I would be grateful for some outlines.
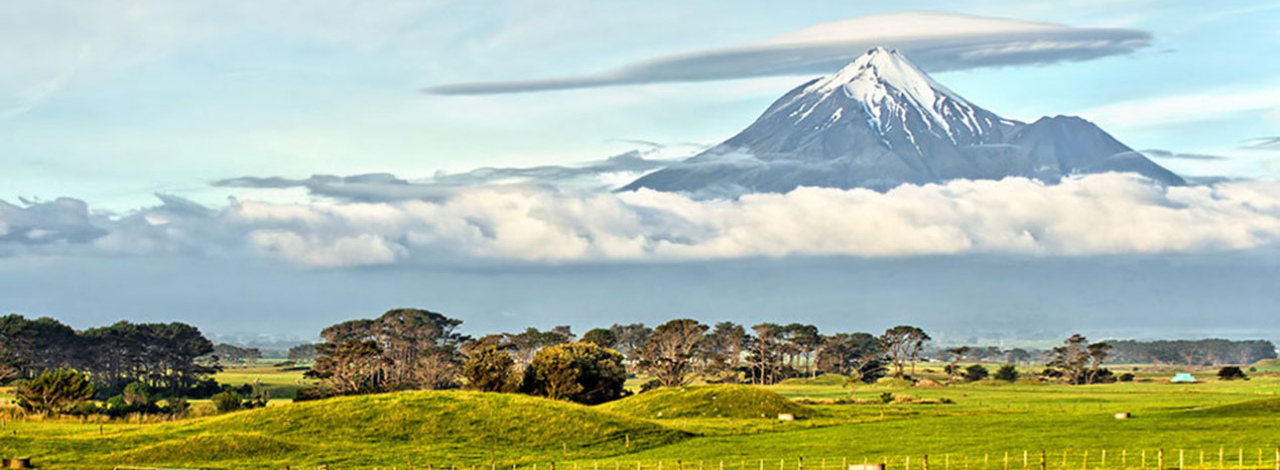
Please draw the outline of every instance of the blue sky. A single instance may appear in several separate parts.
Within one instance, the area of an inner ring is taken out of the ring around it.
[[[748,44],[821,23],[887,12],[933,10],[1087,27],[1131,28],[1152,33],[1152,44],[1127,55],[1051,65],[977,69],[939,74],[936,78],[978,104],[1013,118],[1030,119],[1046,114],[1083,113],[1133,147],[1234,157],[1221,162],[1161,161],[1174,169],[1197,175],[1273,177],[1272,155],[1237,149],[1244,140],[1275,135],[1280,121],[1280,67],[1266,52],[1280,49],[1280,9],[1262,2],[1219,3],[1126,1],[893,3],[845,2],[686,2],[417,2],[376,7],[345,2],[238,4],[106,2],[89,9],[56,2],[9,5],[4,34],[12,77],[4,79],[0,171],[9,176],[2,198],[75,196],[118,211],[150,203],[152,191],[171,192],[215,203],[225,195],[206,188],[208,181],[246,175],[307,176],[314,173],[345,174],[387,172],[423,178],[438,170],[459,171],[483,165],[525,165],[595,160],[634,148],[621,139],[714,144],[749,123],[769,102],[807,77],[775,77],[685,84],[670,83],[522,94],[457,97],[417,93],[421,87],[467,81],[530,79],[590,73],[658,56]],[[1202,112],[1153,123],[1097,112],[1114,105],[1147,106],[1181,98],[1202,100]],[[1213,97],[1270,93],[1268,99],[1235,111],[1215,109]]]
[[[915,320],[959,332],[985,328],[1009,332],[1085,328],[1129,334],[1165,314],[1170,336],[1280,330],[1271,317],[1280,233],[1280,144],[1269,140],[1280,136],[1280,6],[1258,1],[1200,2],[1124,0],[897,2],[761,1],[465,0],[409,2],[10,2],[0,8],[0,175],[0,309],[66,318],[79,327],[128,318],[192,321],[215,333],[256,332],[307,337],[328,323],[399,306],[439,307],[483,328],[521,328],[525,323],[656,321],[678,314],[750,321],[750,305],[803,309],[795,316],[833,328],[880,328]],[[1096,58],[993,67],[942,61],[933,77],[978,105],[1015,120],[1060,114],[1080,114],[1182,176],[1231,178],[1222,185],[1164,189],[1122,176],[1098,176],[1059,186],[1010,181],[907,188],[884,195],[822,190],[709,203],[663,194],[610,195],[604,190],[663,160],[689,156],[738,132],[784,92],[825,71],[686,82],[651,80],[647,83],[522,93],[445,95],[422,91],[434,87],[589,76],[679,57],[735,51],[824,24],[887,14],[923,12],[965,15],[1011,23],[1052,22],[1099,43],[1122,37],[1146,38]],[[487,182],[537,164],[554,189],[502,186],[444,192],[428,183]],[[375,177],[307,179],[312,175],[368,175]],[[1212,318],[1201,313],[1217,306],[1232,313]],[[1037,325],[1039,307],[1056,319]]]

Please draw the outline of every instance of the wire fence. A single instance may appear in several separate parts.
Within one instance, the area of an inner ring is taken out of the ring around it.
[[[1028,450],[994,453],[956,453],[843,457],[809,458],[802,457],[778,458],[610,460],[590,461],[553,461],[511,464],[409,464],[404,467],[370,467],[374,470],[674,470],[1179,470],[1280,470],[1280,448],[1235,448],[1220,447],[1212,449],[1096,449]],[[315,470],[339,470],[321,466]]]

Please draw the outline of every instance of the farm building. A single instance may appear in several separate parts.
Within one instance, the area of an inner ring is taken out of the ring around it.
[[[1169,382],[1176,383],[1193,383],[1197,382],[1197,379],[1189,373],[1177,373]]]

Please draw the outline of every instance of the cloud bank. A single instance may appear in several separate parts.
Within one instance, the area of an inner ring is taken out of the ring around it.
[[[932,12],[911,12],[861,17],[821,24],[755,44],[660,57],[593,74],[542,79],[460,83],[428,87],[424,92],[445,95],[471,95],[527,92],[666,82],[705,81],[769,76],[826,74],[839,69],[871,47],[886,46],[898,49],[927,71],[937,72],[985,67],[1080,61],[1129,53],[1150,44],[1150,34],[1139,30],[1108,28],[1076,28],[1055,24]]]
[[[505,263],[677,262],[691,260],[837,256],[869,258],[975,254],[1054,256],[1210,252],[1273,248],[1280,244],[1280,184],[1255,182],[1229,182],[1211,186],[1163,187],[1134,175],[1108,174],[1066,179],[1055,186],[1016,177],[998,181],[954,181],[943,185],[903,186],[887,192],[801,188],[786,194],[754,194],[731,200],[696,200],[684,195],[644,190],[626,193],[574,192],[535,188],[512,192],[474,187],[438,201],[414,200],[289,205],[239,200],[215,211],[172,196],[163,196],[161,205],[121,217],[91,217],[80,201],[68,200],[26,207],[5,204],[0,211],[0,243],[6,256],[101,253],[107,255],[173,253],[262,257],[308,267],[336,267],[382,265],[450,265],[481,260]],[[57,243],[35,243],[35,231],[80,234],[59,237]]]

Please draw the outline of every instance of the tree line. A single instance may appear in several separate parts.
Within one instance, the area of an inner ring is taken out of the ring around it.
[[[214,345],[195,327],[182,323],[133,323],[124,321],[108,326],[78,331],[52,318],[28,319],[18,314],[0,317],[0,382],[12,379],[32,379],[46,371],[62,369],[75,370],[85,374],[101,396],[120,394],[129,383],[140,382],[155,392],[179,396],[208,395],[220,388],[209,376],[218,370],[215,365],[203,364],[196,359],[214,352]]]

